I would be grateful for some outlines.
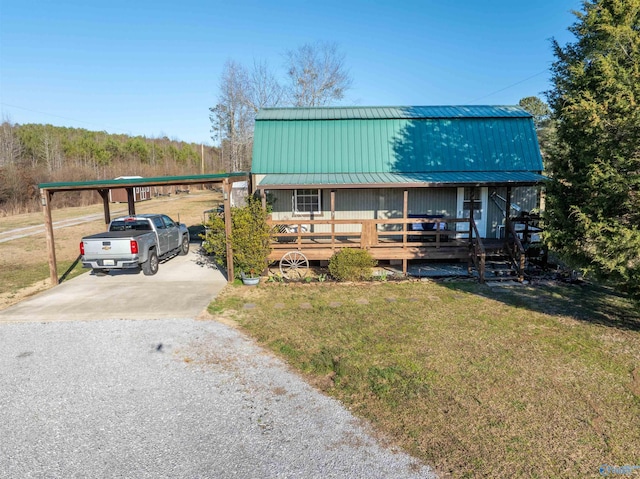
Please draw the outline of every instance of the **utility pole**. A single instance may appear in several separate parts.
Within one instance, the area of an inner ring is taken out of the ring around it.
[[[204,146],[202,142],[201,145],[201,173],[203,176],[205,172],[204,161]]]

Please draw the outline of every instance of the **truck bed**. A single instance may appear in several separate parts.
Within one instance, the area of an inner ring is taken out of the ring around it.
[[[153,231],[146,230],[148,231],[126,230],[128,231],[120,231],[104,232],[84,237],[83,240],[113,239],[130,238],[135,238],[146,234],[153,233]]]

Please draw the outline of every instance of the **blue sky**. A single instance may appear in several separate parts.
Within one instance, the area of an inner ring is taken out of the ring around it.
[[[44,123],[151,137],[161,136],[212,145],[208,108],[216,103],[222,68],[229,58],[251,67],[254,60],[266,61],[272,69],[283,74],[284,52],[308,42],[336,42],[344,54],[354,84],[343,104],[372,105],[516,104],[522,97],[541,94],[549,88],[549,68],[553,60],[551,37],[563,44],[573,40],[567,29],[576,19],[570,11],[582,9],[580,0],[448,0],[366,0],[279,0],[193,1],[137,0],[98,2],[83,0],[0,0],[0,104],[2,119],[17,123]]]

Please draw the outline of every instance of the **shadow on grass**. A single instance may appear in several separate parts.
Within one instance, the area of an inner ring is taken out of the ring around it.
[[[624,295],[609,288],[591,284],[576,284],[550,283],[527,286],[517,284],[499,287],[491,287],[484,285],[453,282],[443,282],[443,286],[454,290],[470,292],[498,301],[513,307],[526,309],[537,312],[557,316],[567,316],[581,321],[624,330],[640,331],[640,302],[635,301]]]

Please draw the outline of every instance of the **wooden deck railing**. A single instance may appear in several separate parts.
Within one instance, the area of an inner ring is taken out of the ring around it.
[[[505,248],[508,254],[512,264],[517,273],[518,281],[521,282],[524,280],[524,273],[526,256],[525,255],[525,250],[519,237],[515,229],[514,223],[510,222],[505,237]]]
[[[469,221],[471,226],[470,231],[471,233],[469,243],[470,252],[469,250],[470,259],[474,264],[479,275],[479,283],[485,283],[486,259],[486,250],[476,224],[472,217]]]
[[[271,219],[267,221],[274,229],[275,242],[271,245],[273,249],[312,248],[326,248],[337,249],[345,247],[353,247],[367,249],[382,247],[395,247],[400,248],[415,247],[438,248],[468,245],[470,234],[470,219],[428,218],[354,219],[314,220],[298,218],[296,219]],[[338,225],[353,226],[353,231],[335,231]],[[417,230],[411,225],[423,224],[423,230]],[[429,230],[426,225],[434,225]]]
[[[367,249],[376,259],[403,260],[403,270],[406,270],[406,261],[413,259],[449,259],[468,260],[470,270],[472,262],[478,272],[480,281],[485,282],[486,247],[472,218],[423,218],[357,219],[315,220],[296,218],[294,219],[269,219],[268,223],[273,227],[274,240],[272,244],[271,260],[277,261],[289,250],[298,250],[304,253],[309,259],[328,260],[336,250],[347,247]],[[415,226],[422,223],[422,231]],[[348,231],[336,231],[336,227],[343,229]]]

